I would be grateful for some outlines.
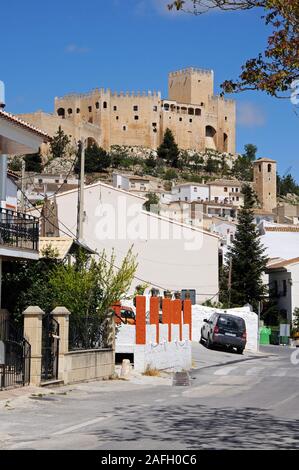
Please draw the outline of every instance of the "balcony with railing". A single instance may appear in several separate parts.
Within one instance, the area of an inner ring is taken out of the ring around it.
[[[5,247],[13,249],[24,250],[38,253],[39,231],[39,219],[28,214],[13,211],[8,209],[0,208],[0,249]]]

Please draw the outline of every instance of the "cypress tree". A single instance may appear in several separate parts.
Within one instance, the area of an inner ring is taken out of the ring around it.
[[[180,152],[178,146],[175,141],[172,131],[168,128],[167,128],[164,135],[163,141],[157,150],[158,156],[160,158],[164,160],[173,167],[176,168],[178,167],[179,155]]]
[[[235,238],[228,252],[228,263],[231,263],[231,288],[229,297],[231,306],[240,306],[250,303],[256,311],[259,301],[265,297],[267,289],[262,280],[262,276],[266,268],[268,259],[265,253],[265,248],[262,246],[256,226],[254,222],[253,208],[256,203],[256,197],[254,192],[250,185],[247,184],[242,187],[242,192],[244,196],[244,206],[239,210],[237,230]],[[226,267],[225,271],[228,277],[229,269]]]

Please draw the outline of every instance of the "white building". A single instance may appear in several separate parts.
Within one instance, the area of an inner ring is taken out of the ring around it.
[[[291,259],[285,260],[273,263],[269,266],[267,271],[269,276],[269,286],[271,297],[277,301],[278,307],[282,314],[284,314],[289,322],[293,321],[293,316],[295,308],[299,308],[299,257]]]
[[[0,214],[1,218],[0,235],[0,309],[2,300],[1,291],[2,260],[9,261],[17,259],[38,259],[39,255],[38,248],[38,220],[30,215],[14,211],[16,191],[11,178],[7,178],[7,155],[25,154],[37,152],[43,142],[49,141],[49,137],[46,134],[3,110],[4,106],[4,98],[0,96]],[[4,89],[0,86],[0,90]]]
[[[171,192],[172,196],[172,201],[182,201],[187,202],[200,201],[204,201],[209,199],[209,188],[206,184],[192,183],[183,183],[173,187]]]
[[[145,198],[99,182],[85,187],[84,194],[84,206],[85,216],[83,225],[84,233],[84,244],[100,253],[104,248],[109,255],[114,248],[118,267],[132,244],[134,253],[138,254],[138,268],[132,288],[141,283],[140,279],[147,281],[150,285],[166,290],[195,289],[197,302],[201,302],[211,298],[218,300],[218,236],[205,231],[188,225],[182,224],[142,210]],[[77,191],[73,190],[56,195],[60,230],[66,232],[71,236],[75,235],[77,220]]]
[[[271,223],[263,220],[259,226],[259,231],[261,235],[261,241],[266,249],[266,255],[270,258],[276,258],[284,260],[291,259],[297,257],[299,253],[299,226],[280,224]]]

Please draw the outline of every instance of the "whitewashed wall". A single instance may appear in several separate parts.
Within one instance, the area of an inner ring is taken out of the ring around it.
[[[245,321],[247,333],[247,342],[245,350],[256,352],[258,349],[258,315],[255,313],[250,311],[250,309],[246,307],[234,309],[229,309],[225,310],[212,308],[198,305],[194,305],[192,308],[192,340],[198,342],[200,341],[201,337],[201,329],[203,325],[203,319],[209,319],[214,312],[225,313],[243,318]]]

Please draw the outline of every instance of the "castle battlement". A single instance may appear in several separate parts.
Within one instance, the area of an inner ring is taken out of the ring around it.
[[[142,97],[149,98],[161,98],[161,92],[157,91],[123,91],[117,92],[119,91],[113,91],[112,93],[111,91],[111,96],[117,98],[131,97],[132,98],[144,98]]]
[[[203,75],[212,75],[214,74],[213,70],[197,68],[195,67],[190,67],[188,68],[183,69],[176,71],[174,71],[169,73],[169,77],[173,77],[181,75],[192,74],[190,73],[195,73]]]

